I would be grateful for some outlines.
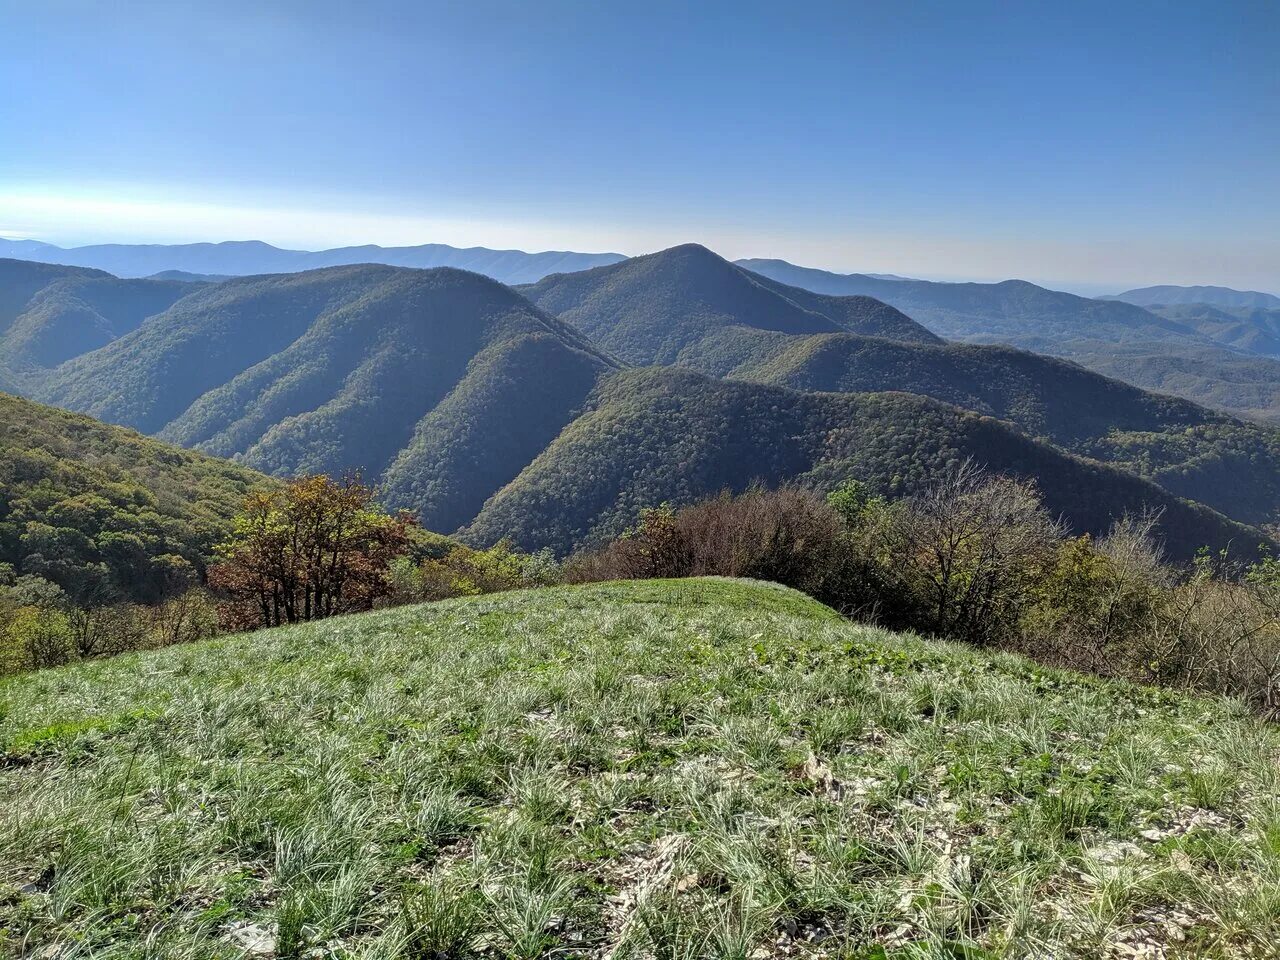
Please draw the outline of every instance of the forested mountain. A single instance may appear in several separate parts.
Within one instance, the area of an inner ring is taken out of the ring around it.
[[[1009,280],[998,283],[949,283],[919,280],[885,280],[857,274],[843,275],[796,266],[780,260],[739,260],[739,266],[779,281],[832,295],[862,295],[876,297],[899,308],[936,333],[948,339],[1007,343],[1047,353],[1056,345],[1103,338],[1111,342],[1188,337],[1208,344],[1193,331],[1127,303],[1097,300],[1046,289],[1022,280]]]
[[[1280,519],[1280,431],[1243,422],[1176,397],[1150,393],[1092,372],[1071,362],[996,345],[956,344],[912,344],[846,334],[791,336],[762,331],[734,332],[730,338],[709,337],[680,357],[680,364],[712,375],[807,390],[850,392],[896,390],[919,394],[1016,423],[1034,437],[1046,439],[1070,451],[1116,465],[1154,480],[1177,495],[1201,501],[1246,523],[1270,523]]]
[[[623,263],[550,278],[523,289],[558,318],[506,286],[471,272],[362,265],[204,283],[116,279],[96,271],[34,264],[10,266],[10,330],[49,330],[47,353],[26,352],[19,379],[27,394],[276,475],[361,469],[392,506],[414,508],[427,527],[447,533],[471,524],[474,538],[520,533],[524,545],[566,547],[631,520],[640,508],[666,499],[689,500],[759,477],[771,481],[795,477],[826,484],[859,475],[887,493],[904,492],[927,467],[968,455],[1036,478],[1081,529],[1097,529],[1144,498],[1174,512],[1174,495],[1205,503],[1226,517],[1195,509],[1169,528],[1177,545],[1260,541],[1264,534],[1227,523],[1268,524],[1280,518],[1280,436],[1173,398],[1151,395],[1070,364],[1004,347],[946,344],[897,310],[869,297],[816,294],[753,274],[694,244]],[[639,363],[671,363],[739,382],[731,386],[698,376],[608,381],[624,366],[615,353]],[[70,303],[94,304],[104,345],[54,317],[81,315]],[[950,405],[1010,422],[978,428]],[[548,465],[590,482],[548,480]],[[614,434],[604,447],[579,441],[602,430]],[[1055,486],[1064,475],[1079,479],[1078,491]],[[1065,451],[1124,468],[1130,477]],[[795,400],[816,391],[848,396]]]
[[[427,271],[368,265],[234,280],[195,289],[169,309],[121,339],[47,373],[34,392],[51,402],[278,474],[360,470],[383,483],[392,502],[419,510],[427,526],[450,531],[470,518],[490,493],[517,473],[566,424],[601,374],[617,365],[563,322],[545,315],[507,287],[475,274],[445,268]]]
[[[609,267],[544,280],[525,291],[541,305],[572,322],[622,356],[637,363],[675,363],[712,375],[807,390],[851,392],[898,390],[916,393],[1019,424],[1031,435],[1154,479],[1176,494],[1202,501],[1245,523],[1280,521],[1280,432],[1242,423],[1174,397],[1153,395],[1061,360],[994,345],[948,344],[927,333],[907,317],[871,298],[813,294],[743,270],[699,246],[685,246]],[[1116,304],[1124,312],[1146,313],[1138,308]],[[885,280],[881,284],[907,284],[915,281]]]
[[[602,346],[630,363],[671,363],[703,338],[731,327],[799,334],[851,332],[936,344],[938,338],[898,311],[869,297],[827,297],[796,289],[748,273],[699,245],[687,244],[613,265],[572,274],[556,274],[521,290],[537,305],[576,326]]]
[[[1280,420],[1280,361],[1245,352],[1250,347],[1237,336],[1172,314],[1167,316],[1121,300],[1085,298],[1014,280],[991,284],[892,280],[857,274],[840,274],[797,266],[782,260],[737,260],[738,265],[785,283],[832,295],[868,295],[884,300],[947,339],[981,343],[1004,343],[1040,353],[1068,358],[1100,373],[1125,380],[1139,387],[1170,393],[1242,416]]]
[[[1161,305],[1192,304],[1204,304],[1221,308],[1280,309],[1280,296],[1256,291],[1241,291],[1219,286],[1186,286],[1161,285],[1130,290],[1104,299],[1119,300],[1145,307]]]
[[[1072,456],[1027,437],[1006,424],[918,396],[900,393],[824,394],[718,380],[675,367],[620,372],[603,383],[588,412],[574,421],[521,475],[490,500],[463,535],[480,543],[510,535],[521,546],[549,545],[558,550],[618,533],[644,505],[687,501],[721,489],[742,490],[755,479],[771,485],[789,479],[829,487],[845,477],[861,477],[878,490],[896,495],[913,491],[948,465],[971,455],[1000,471],[1037,480],[1051,509],[1066,516],[1076,529],[1100,532],[1123,513],[1148,508],[1163,510],[1162,526],[1172,551],[1184,556],[1203,544],[1253,547],[1259,534],[1205,507],[1181,501],[1158,486],[1115,468]]]
[[[1221,343],[1244,352],[1280,358],[1280,308],[1248,307],[1223,307],[1200,303],[1178,303],[1166,305],[1151,305],[1147,309],[1156,314],[1191,327]]]
[[[17,574],[37,574],[60,585],[79,601],[103,602],[119,598],[151,601],[158,599],[177,577],[201,573],[214,545],[229,535],[231,519],[251,488],[273,482],[251,469],[143,437],[132,431],[0,393],[0,563],[9,563]]]
[[[48,367],[102,346],[136,328],[147,317],[162,311],[193,290],[190,285],[173,281],[120,279],[101,271],[0,258],[0,369],[16,382],[30,369]]]
[[[420,268],[453,267],[481,273],[508,284],[532,282],[551,273],[580,270],[625,259],[621,255],[610,253],[593,254],[558,251],[533,253],[482,248],[457,248],[439,243],[405,247],[356,246],[317,251],[286,250],[258,241],[161,245],[104,244],[66,249],[34,241],[0,240],[0,256],[52,263],[100,268],[120,277],[148,277],[168,270],[199,275],[246,275],[305,271],[332,266],[372,263]]]

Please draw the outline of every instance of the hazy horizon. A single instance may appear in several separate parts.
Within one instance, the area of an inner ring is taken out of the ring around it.
[[[826,270],[834,273],[895,276],[903,278],[952,283],[995,283],[1011,279],[1025,280],[1047,288],[1092,297],[1115,294],[1142,287],[1164,285],[1165,281],[1121,283],[1107,283],[1028,276],[1003,275],[983,276],[941,274],[925,272],[908,274],[891,269],[863,269],[856,267],[830,267],[792,260],[769,253],[736,255],[727,255],[710,244],[702,244],[731,260],[766,259],[786,260],[798,266]],[[0,234],[0,240],[32,240],[64,249],[116,244],[168,245],[268,242],[258,237],[236,237],[216,240],[202,239],[164,241],[146,240],[131,241],[97,240],[81,243],[60,243],[35,237]],[[484,243],[446,245],[463,248],[474,247],[496,250],[514,250],[530,254],[546,252],[571,252],[589,254],[614,253],[629,257],[640,256],[668,248],[658,247],[631,252],[575,247],[556,248],[541,246],[507,247]],[[390,244],[373,241],[335,243],[331,246],[312,246],[281,244],[270,244],[278,248],[306,252],[374,245],[385,248],[417,246],[444,243],[438,240],[422,240],[414,242]],[[1280,296],[1276,291],[1263,289],[1250,291]],[[1181,286],[1218,286],[1214,284],[1186,283]],[[685,239],[668,245],[701,241]]]

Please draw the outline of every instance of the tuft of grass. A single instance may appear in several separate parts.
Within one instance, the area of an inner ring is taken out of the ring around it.
[[[1225,700],[1190,698],[1048,670],[1022,660],[854,626],[796,592],[758,583],[710,579],[619,583],[486,596],[331,620],[0,681],[0,954],[22,956],[52,947],[62,956],[237,958],[269,951],[278,957],[421,958],[989,957],[1136,955],[1266,956],[1280,937],[1280,734]]]

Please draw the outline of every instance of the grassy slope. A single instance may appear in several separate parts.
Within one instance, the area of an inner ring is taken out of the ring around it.
[[[849,625],[801,595],[768,585],[710,580],[616,584],[492,596],[353,617],[29,675],[0,685],[0,941],[9,951],[76,942],[63,956],[235,958],[272,943],[286,956],[300,943],[338,957],[462,956],[471,937],[492,956],[877,956],[866,945],[886,943],[890,956],[1102,956],[1139,943],[1167,944],[1199,957],[1262,955],[1280,938],[1280,819],[1276,761],[1280,735],[1221,701],[1191,699],[1048,671],[1011,656],[992,656]]]

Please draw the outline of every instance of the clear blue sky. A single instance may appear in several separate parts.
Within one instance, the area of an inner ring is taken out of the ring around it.
[[[256,239],[311,248],[343,244],[438,242],[637,253],[693,239],[731,256],[776,256],[821,267],[945,277],[1025,277],[1079,286],[1178,281],[1280,290],[1280,2],[937,3],[392,2],[89,2],[0,0],[0,232],[62,243]]]

